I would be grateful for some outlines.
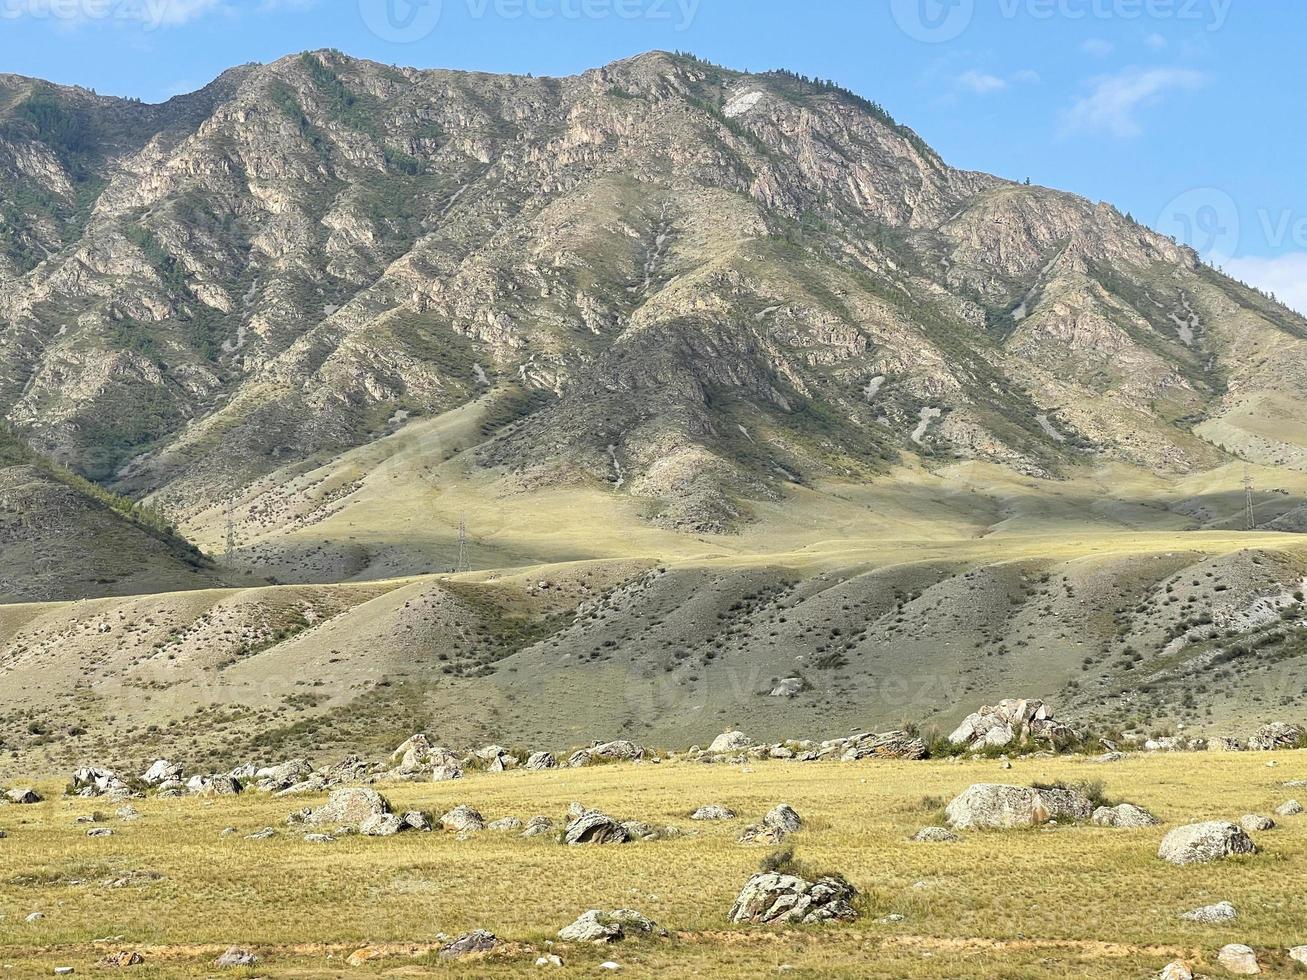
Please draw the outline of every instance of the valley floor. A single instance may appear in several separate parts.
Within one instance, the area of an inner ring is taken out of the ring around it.
[[[142,818],[125,823],[102,801],[64,799],[57,784],[40,786],[52,801],[0,809],[0,976],[35,977],[67,965],[88,976],[107,953],[138,949],[146,963],[128,972],[137,977],[265,976],[278,978],[539,975],[534,963],[558,930],[589,908],[640,910],[672,932],[670,937],[598,948],[556,944],[567,974],[594,974],[606,959],[621,963],[623,976],[802,977],[1145,978],[1181,957],[1198,972],[1222,975],[1215,954],[1227,942],[1256,947],[1268,977],[1296,975],[1286,950],[1307,942],[1300,892],[1307,877],[1307,817],[1281,818],[1279,829],[1255,835],[1261,854],[1212,866],[1174,868],[1156,858],[1158,843],[1170,825],[1268,812],[1302,790],[1284,784],[1307,778],[1307,752],[1131,756],[1114,764],[1078,757],[1016,759],[1008,772],[987,761],[623,765],[536,773],[472,774],[457,782],[382,786],[396,808],[442,812],[466,802],[492,818],[548,814],[558,820],[573,799],[628,819],[695,829],[699,836],[614,846],[565,847],[554,840],[487,831],[463,840],[442,832],[310,844],[285,818],[317,797],[276,799],[251,793],[234,798],[137,801]],[[846,926],[774,929],[729,926],[726,911],[767,850],[735,843],[741,827],[783,800],[795,806],[807,825],[791,839],[801,862],[845,875],[863,894],[860,919]],[[957,844],[910,843],[911,833],[938,820],[941,805],[974,782],[1030,783],[1057,780],[1102,782],[1107,796],[1148,807],[1166,826],[1135,831],[1071,825],[1040,831],[969,833]],[[508,943],[503,955],[451,964],[437,959],[437,933],[456,934],[486,928]],[[1201,926],[1179,918],[1187,910],[1222,901],[1235,904],[1237,921]],[[213,961],[231,943],[254,949],[260,964],[249,971],[215,971]],[[692,824],[686,815],[710,801],[733,807],[740,820]],[[75,818],[104,810],[112,836],[90,839]],[[365,946],[382,955],[357,968],[344,961]],[[269,841],[244,838],[267,825],[279,830]]]

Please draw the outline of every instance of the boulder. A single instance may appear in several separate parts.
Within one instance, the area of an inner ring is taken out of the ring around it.
[[[737,843],[744,845],[766,845],[771,846],[779,844],[788,836],[788,832],[782,827],[776,827],[762,824],[746,826],[737,839]]]
[[[1053,708],[1038,700],[1016,699],[1004,699],[996,705],[984,706],[967,717],[949,737],[950,744],[977,749],[987,747],[1001,747],[1034,739],[1059,745],[1067,741],[1074,735],[1069,728],[1055,721]]]
[[[1287,955],[1294,961],[1307,967],[1307,945],[1290,948]]]
[[[1217,958],[1220,965],[1229,972],[1238,975],[1256,975],[1262,972],[1254,950],[1250,947],[1240,944],[1230,944],[1223,947],[1220,951]]]
[[[441,767],[459,768],[459,758],[447,748],[433,745],[425,734],[415,734],[405,741],[392,752],[389,761],[391,767],[389,775],[393,778],[403,780],[411,780],[421,778]]]
[[[1269,816],[1257,814],[1249,814],[1243,816],[1240,820],[1240,825],[1245,831],[1254,832],[1260,832],[1269,831],[1275,829],[1276,825],[1275,821]]]
[[[781,680],[769,692],[769,697],[780,697],[791,698],[796,697],[805,691],[806,685],[802,678],[792,677]]]
[[[1057,788],[1041,789],[994,784],[977,784],[970,787],[947,805],[946,814],[949,824],[956,829],[1007,829],[1043,825],[1052,820],[1084,821],[1092,817],[1093,804],[1084,796],[1072,790]]]
[[[935,826],[929,826],[921,829],[910,839],[915,842],[940,843],[947,843],[956,842],[961,839],[958,835],[946,828]]]
[[[386,837],[393,836],[407,829],[407,825],[402,817],[393,813],[374,814],[361,821],[358,826],[359,833],[366,836],[379,837]]]
[[[391,813],[391,807],[386,799],[371,789],[355,787],[332,790],[326,803],[308,812],[303,819],[309,825],[358,826],[370,818]]]
[[[623,825],[613,818],[598,811],[588,811],[568,823],[564,833],[564,843],[568,845],[626,843],[630,838],[629,833]]]
[[[146,785],[154,787],[171,780],[182,780],[184,776],[184,770],[182,766],[165,759],[161,759],[154,762],[140,778]]]
[[[1223,753],[1238,752],[1244,751],[1245,747],[1241,741],[1235,738],[1225,737],[1213,737],[1208,739],[1207,751]]]
[[[237,795],[242,792],[242,787],[239,781],[227,775],[214,774],[216,775],[197,775],[188,780],[186,787],[190,793],[208,796],[222,796]]]
[[[256,955],[247,949],[232,946],[215,961],[215,965],[219,968],[238,968],[254,966],[258,961]]]
[[[475,930],[461,936],[440,948],[439,957],[446,959],[459,959],[470,955],[488,953],[499,945],[499,939],[492,933],[485,930]]]
[[[736,811],[718,804],[709,804],[697,808],[690,816],[690,820],[703,821],[720,821],[737,819]]]
[[[496,832],[512,832],[522,829],[524,823],[518,818],[513,816],[509,816],[490,822],[487,826],[488,830]]]
[[[1161,843],[1158,853],[1159,858],[1176,865],[1209,863],[1238,855],[1258,853],[1256,845],[1242,828],[1232,823],[1220,821],[1212,821],[1177,828],[1166,834]]]
[[[346,784],[356,784],[369,781],[373,775],[373,766],[358,755],[351,755],[324,770],[319,774],[327,786],[332,786]]]
[[[432,771],[432,781],[437,782],[449,781],[462,778],[463,774],[462,768],[456,764],[438,765]]]
[[[1255,751],[1271,751],[1296,748],[1307,738],[1307,732],[1301,727],[1280,722],[1276,722],[1260,727],[1248,740],[1248,749]]]
[[[579,750],[569,757],[568,767],[575,768],[607,762],[633,761],[645,758],[647,753],[645,748],[628,740],[616,740],[597,744],[587,749]]]
[[[800,816],[790,805],[782,803],[778,805],[766,814],[763,819],[763,825],[780,829],[788,833],[796,832],[802,828],[802,820]]]
[[[427,814],[420,811],[407,811],[401,818],[405,826],[409,829],[421,832],[429,832],[433,830],[433,826]]]
[[[1194,976],[1191,969],[1185,962],[1177,960],[1167,965],[1157,976],[1157,980],[1194,980]]]
[[[31,805],[40,803],[43,799],[32,787],[22,787],[8,790],[5,794],[5,797],[10,803],[20,805]]]
[[[1237,909],[1228,902],[1221,902],[1213,905],[1204,906],[1182,914],[1180,918],[1190,921],[1206,924],[1213,924],[1231,921],[1237,918]]]
[[[915,761],[924,759],[928,753],[925,744],[921,739],[901,731],[893,731],[881,733],[861,733],[846,739],[836,740],[839,749],[836,757],[844,761],[857,761],[867,759],[889,759]]]
[[[303,782],[313,775],[313,766],[305,759],[300,758],[286,761],[276,766],[260,769],[256,774],[257,779],[256,788],[266,792],[277,792]]]
[[[106,955],[100,960],[98,965],[105,969],[122,969],[145,964],[145,958],[137,951],[120,951]]]
[[[753,747],[753,740],[743,733],[738,731],[729,731],[717,736],[706,750],[711,754],[720,754],[737,752]]]
[[[1296,800],[1291,800],[1276,808],[1275,813],[1279,816],[1285,817],[1301,815],[1304,811],[1303,806]]]
[[[856,898],[856,891],[840,877],[824,876],[812,881],[793,875],[770,872],[761,872],[751,877],[739,894],[729,913],[730,922],[739,923],[776,924],[811,924],[833,920],[851,921],[858,915],[850,903]]]
[[[552,834],[555,828],[554,820],[548,816],[538,815],[529,819],[521,836],[527,838]]]
[[[443,815],[440,820],[440,825],[443,830],[461,833],[479,832],[485,830],[486,824],[482,815],[474,807],[464,804],[456,807]]]
[[[585,912],[572,923],[559,931],[558,938],[564,942],[595,943],[599,944],[617,942],[634,935],[647,936],[667,936],[667,931],[643,914],[633,910],[623,909],[606,912],[594,908]]]
[[[1132,804],[1125,803],[1114,807],[1097,807],[1090,818],[1095,825],[1107,827],[1136,829],[1159,825],[1161,821],[1147,810]]]
[[[557,768],[558,764],[556,757],[552,753],[545,751],[533,753],[529,756],[525,764],[525,768],[529,770],[548,770]]]
[[[74,771],[71,783],[72,794],[84,798],[103,796],[119,791],[127,791],[128,787],[113,771],[98,767],[85,767]]]

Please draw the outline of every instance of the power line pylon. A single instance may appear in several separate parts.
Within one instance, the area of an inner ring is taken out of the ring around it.
[[[460,573],[465,572],[470,570],[467,554],[467,528],[465,516],[460,515],[458,546],[458,556],[456,568],[456,572]]]
[[[1252,531],[1256,529],[1256,518],[1254,504],[1254,483],[1250,467],[1245,463],[1244,480],[1246,529]]]

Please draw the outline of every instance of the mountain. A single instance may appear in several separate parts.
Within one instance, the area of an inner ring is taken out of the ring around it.
[[[149,107],[6,76],[0,91],[0,166],[12,191],[1,315],[0,411],[37,446],[78,471],[134,496],[152,495],[184,518],[286,465],[330,457],[415,419],[489,398],[478,459],[527,487],[601,482],[648,503],[649,518],[673,527],[721,531],[748,520],[752,501],[776,499],[783,485],[880,475],[904,458],[989,460],[1040,477],[1111,459],[1159,473],[1193,473],[1239,457],[1270,465],[1307,466],[1307,322],[1200,264],[1192,253],[1103,204],[953,168],[873,102],[787,74],[745,75],[684,57],[655,52],[569,79],[529,78],[389,68],[324,50],[232,71],[198,94]]]
[[[3,744],[58,760],[112,753],[324,753],[431,729],[446,738],[581,742],[593,737],[710,738],[730,723],[769,739],[924,721],[947,725],[987,700],[1036,694],[1101,724],[1209,726],[1275,718],[1306,684],[1307,321],[1106,204],[952,167],[880,106],[835,86],[785,73],[749,74],[658,51],[564,79],[396,69],[321,50],[231,70],[200,92],[152,106],[0,75],[0,407],[9,427],[7,542],[57,523],[57,544],[0,553],[0,598],[68,600],[0,607],[0,677],[13,693],[0,717]],[[28,727],[54,711],[86,735],[32,735]]]

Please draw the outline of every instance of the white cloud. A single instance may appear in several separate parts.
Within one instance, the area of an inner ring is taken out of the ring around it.
[[[1139,135],[1143,131],[1138,116],[1139,110],[1159,102],[1168,92],[1195,90],[1207,80],[1201,72],[1184,69],[1153,69],[1143,70],[1131,68],[1116,74],[1094,79],[1091,93],[1079,100],[1064,114],[1064,129],[1071,131],[1105,131],[1118,138],[1127,138]]]
[[[1162,34],[1154,33],[1147,36],[1145,40],[1146,45],[1154,50],[1164,50],[1168,45],[1168,41]]]
[[[987,95],[1006,90],[1013,84],[1037,84],[1040,80],[1039,74],[1031,70],[1020,70],[1005,78],[991,73],[975,70],[969,70],[958,76],[957,83],[962,88],[977,95]]]
[[[140,19],[153,26],[179,26],[199,18],[223,6],[223,0],[146,0],[139,6],[142,13]]]
[[[1307,252],[1294,252],[1271,258],[1248,257],[1229,260],[1224,263],[1224,271],[1234,277],[1273,294],[1284,304],[1307,317]]]
[[[1103,58],[1110,56],[1114,52],[1115,48],[1113,43],[1104,39],[1092,38],[1083,42],[1081,46],[1082,50],[1094,57]]]
[[[972,70],[964,73],[958,77],[958,81],[961,86],[977,94],[988,94],[1004,90],[1008,87],[1008,83],[1003,79],[992,74]]]

